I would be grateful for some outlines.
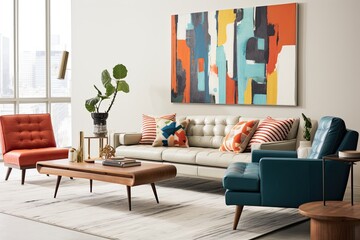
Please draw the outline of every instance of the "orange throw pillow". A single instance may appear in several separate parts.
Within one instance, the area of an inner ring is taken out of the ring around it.
[[[232,151],[235,153],[239,153],[244,152],[257,127],[259,122],[259,120],[253,120],[251,121],[242,121],[236,124],[225,137],[221,146],[219,150],[222,151]]]
[[[186,132],[187,125],[189,124],[190,120],[188,119],[181,122],[177,122],[161,118],[156,118],[157,129],[157,133],[156,138],[151,146],[156,147],[160,146],[175,147],[189,147]]]

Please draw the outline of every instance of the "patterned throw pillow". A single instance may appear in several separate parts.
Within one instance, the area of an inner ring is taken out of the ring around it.
[[[242,121],[236,124],[225,137],[221,146],[219,150],[222,151],[232,151],[235,153],[240,153],[246,150],[246,148],[258,125],[259,121],[260,120],[253,120],[251,121]]]
[[[277,120],[270,117],[268,117],[262,122],[261,122],[258,128],[254,134],[248,145],[247,150],[251,150],[251,145],[257,143],[271,142],[276,141],[280,141],[285,140],[294,122],[294,119],[292,118],[287,119],[283,120]]]
[[[143,114],[142,117],[142,135],[141,139],[139,143],[142,144],[152,144],[154,141],[156,137],[156,125],[155,118],[157,117],[150,116]],[[176,116],[175,112],[174,114],[170,114],[159,117],[161,118],[168,119],[174,121],[175,121]]]
[[[180,147],[189,147],[188,142],[188,140],[186,134],[186,128],[189,123],[189,119],[182,121],[181,123],[162,118],[156,118],[156,138],[152,145],[152,146],[157,147],[157,146]]]

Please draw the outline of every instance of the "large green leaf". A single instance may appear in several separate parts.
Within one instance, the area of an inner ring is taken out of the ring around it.
[[[110,83],[109,83],[105,86],[106,90],[106,96],[111,96],[115,91],[115,87]]]
[[[123,64],[120,64],[116,65],[113,69],[113,75],[115,79],[122,79],[126,77],[127,75],[127,69]]]
[[[86,109],[90,112],[94,112],[95,111],[95,107],[96,105],[100,100],[100,98],[98,97],[94,97],[96,98],[93,98],[86,100],[85,105]]]
[[[126,81],[122,80],[120,81],[118,81],[117,84],[117,91],[122,91],[126,93],[128,93],[130,89],[129,90],[129,86]]]
[[[102,73],[102,82],[104,87],[106,87],[107,84],[111,82],[111,77],[108,71],[106,70],[105,69]]]

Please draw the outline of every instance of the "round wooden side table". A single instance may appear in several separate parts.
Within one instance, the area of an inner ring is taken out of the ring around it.
[[[352,206],[350,202],[338,201],[327,201],[325,207],[322,201],[318,201],[302,204],[299,208],[299,212],[303,215],[311,218],[310,223],[310,236],[312,240],[321,239],[332,240],[336,240],[340,239],[345,240],[353,240],[360,239],[360,204],[356,203]]]

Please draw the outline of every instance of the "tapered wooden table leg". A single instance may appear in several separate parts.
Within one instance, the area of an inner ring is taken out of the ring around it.
[[[7,181],[12,170],[13,169],[9,167],[7,171],[7,172],[5,180]]]
[[[92,193],[93,180],[91,178],[90,181],[90,192]]]
[[[55,189],[54,198],[56,198],[57,193],[61,180],[62,176],[58,176],[57,179],[56,185]]]
[[[159,203],[158,196],[157,195],[156,188],[154,183],[151,183],[151,185],[154,195],[156,199],[157,203]]]
[[[131,187],[129,186],[127,186],[127,191],[128,201],[129,211],[131,211]]]
[[[23,186],[24,184],[26,172],[26,169],[22,169],[21,183]]]

